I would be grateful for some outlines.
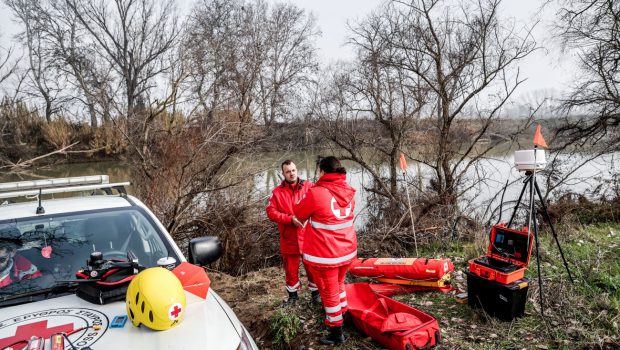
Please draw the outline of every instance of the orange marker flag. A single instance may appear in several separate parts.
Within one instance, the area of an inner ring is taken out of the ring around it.
[[[545,141],[541,132],[541,126],[542,125],[538,124],[534,137],[533,142],[535,146],[539,146],[541,147],[548,148],[546,141]]]
[[[406,171],[407,167],[407,165],[405,157],[403,153],[401,153],[400,156],[400,168],[402,172]]]

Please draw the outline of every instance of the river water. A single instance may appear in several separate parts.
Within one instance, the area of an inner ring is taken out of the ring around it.
[[[478,168],[468,171],[466,183],[475,185],[465,192],[460,203],[461,210],[469,215],[476,215],[481,219],[489,207],[494,208],[499,205],[501,193],[508,180],[509,185],[504,195],[505,201],[516,201],[523,186],[524,173],[516,170],[513,166],[513,155],[508,153],[483,160]],[[265,153],[252,159],[254,168],[262,169],[253,178],[257,199],[266,201],[272,189],[280,183],[282,179],[279,169],[282,160],[291,159],[296,163],[300,178],[315,180],[318,172],[316,165],[317,152]],[[41,178],[107,174],[112,182],[131,181],[131,173],[127,164],[119,161],[107,161],[87,163],[67,164],[31,169],[27,172],[19,174],[9,173],[0,174],[0,182],[17,181]],[[578,193],[586,193],[614,175],[620,173],[620,152],[599,158],[574,171],[562,186],[554,190],[555,194],[568,190]],[[343,161],[348,171],[348,182],[358,190],[356,194],[356,227],[361,228],[366,220],[368,192],[362,188],[370,185],[372,180],[369,173],[353,162]],[[419,174],[423,185],[428,184],[431,174],[430,169],[419,164],[411,162],[405,174],[411,184],[413,178]],[[585,160],[590,155],[559,156],[565,169],[571,169]],[[542,191],[546,192],[547,175],[543,172],[536,176]],[[379,172],[386,174],[388,170],[387,166],[379,164],[377,168]],[[411,185],[409,189],[412,194],[418,190]],[[505,215],[511,208],[504,208]],[[402,175],[399,179],[402,187]],[[551,157],[547,155],[548,162]],[[132,192],[130,187],[127,191]]]

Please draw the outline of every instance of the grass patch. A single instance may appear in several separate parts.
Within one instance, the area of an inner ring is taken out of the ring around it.
[[[502,322],[487,316],[480,310],[473,310],[465,305],[457,304],[453,294],[431,293],[419,293],[394,297],[396,299],[432,315],[438,319],[444,341],[440,349],[615,349],[620,347],[620,224],[601,224],[586,227],[569,234],[558,227],[558,235],[562,248],[575,282],[570,282],[555,240],[550,232],[541,233],[539,238],[545,317],[540,316],[538,277],[535,246],[526,275],[530,281],[525,317],[509,322]],[[427,257],[449,257],[455,264],[457,280],[453,280],[458,286],[459,271],[467,268],[467,261],[485,253],[487,237],[480,237],[472,243],[453,242],[420,247],[420,255]]]
[[[290,345],[302,328],[301,320],[297,314],[291,312],[284,308],[280,308],[272,315],[269,321],[269,328],[273,338],[272,339],[274,345],[284,347]]]
[[[539,242],[546,316],[541,318],[538,294],[539,290],[535,252],[526,273],[530,280],[525,316],[510,322],[503,322],[456,302],[454,293],[428,292],[397,296],[395,298],[435,317],[439,321],[443,342],[437,349],[505,350],[510,349],[620,349],[620,280],[620,223],[589,226],[575,231],[557,226],[559,238],[575,282],[570,283],[555,241],[549,231],[541,233]],[[281,303],[287,297],[282,285],[273,281],[284,281],[282,268],[269,268],[252,273],[254,277],[246,292],[240,291],[238,278],[230,277],[230,291],[236,293],[242,302],[231,304],[262,348],[330,349],[318,344],[319,335],[325,334],[323,308],[311,304],[309,293],[304,289],[300,295],[300,300],[295,306],[283,308]],[[487,237],[480,231],[472,242],[449,241],[427,245],[419,245],[420,256],[432,258],[449,258],[454,262],[456,271],[452,281],[461,290],[466,290],[466,282],[462,270],[467,268],[467,261],[485,253]],[[380,350],[381,346],[351,326],[346,326],[345,331],[346,343],[340,350]],[[415,256],[415,252],[410,252],[408,256]],[[215,280],[214,286],[222,285]]]

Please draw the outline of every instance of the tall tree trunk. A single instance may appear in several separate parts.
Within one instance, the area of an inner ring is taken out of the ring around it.
[[[49,96],[45,95],[45,103],[46,101],[45,113],[46,121],[49,123],[51,123],[52,111],[52,102]]]
[[[89,102],[88,105],[89,112],[90,116],[90,123],[91,127],[95,128],[98,127],[98,122],[96,112],[93,104]]]

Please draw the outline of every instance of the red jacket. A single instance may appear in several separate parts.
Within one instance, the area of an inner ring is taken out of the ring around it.
[[[340,266],[349,263],[357,254],[357,239],[353,221],[355,204],[354,200],[355,190],[346,183],[346,174],[330,173],[322,176],[315,185],[300,202],[295,205],[294,210],[295,216],[300,220],[309,220],[305,234],[304,244],[302,248],[304,262],[314,265],[327,266]]]
[[[280,249],[282,254],[301,254],[300,246],[302,247],[304,236],[304,228],[298,228],[292,224],[293,212],[293,205],[298,202],[308,191],[313,185],[310,181],[304,180],[299,180],[297,184],[291,185],[284,181],[277,187],[273,191],[272,195],[266,208],[266,212],[269,219],[278,224],[278,228],[280,233]]]

